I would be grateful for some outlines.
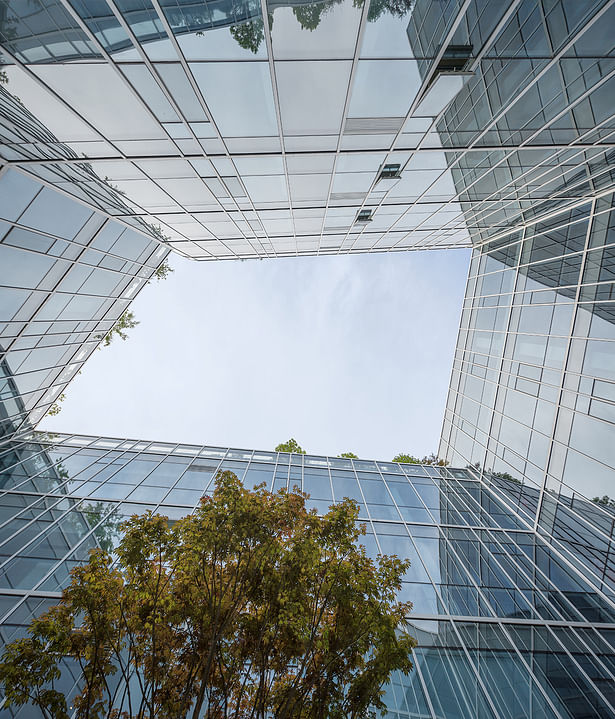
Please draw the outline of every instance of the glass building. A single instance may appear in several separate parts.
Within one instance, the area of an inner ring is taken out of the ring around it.
[[[249,487],[264,480],[274,489],[299,484],[319,511],[346,495],[360,502],[369,552],[397,553],[412,560],[402,595],[415,603],[411,619],[419,642],[414,673],[393,679],[386,696],[390,719],[493,717],[615,717],[615,217],[613,209],[615,140],[615,0],[99,0],[0,0],[0,517],[2,641],[18,636],[33,615],[57,601],[70,569],[97,546],[113,548],[122,517],[154,507],[174,519],[192,511],[220,468],[234,470]],[[451,464],[446,468],[67,435],[49,436],[33,432],[40,419],[170,251],[204,260],[472,247],[472,256],[439,453]],[[66,674],[67,694],[75,680]]]
[[[0,594],[3,641],[16,637],[32,615],[57,602],[71,567],[85,560],[93,547],[114,548],[121,519],[150,508],[176,519],[190,512],[211,487],[217,470],[233,470],[249,488],[264,482],[272,489],[298,486],[311,495],[309,504],[320,511],[346,496],[359,502],[361,520],[368,526],[364,542],[370,554],[397,553],[413,560],[404,582],[401,596],[414,602],[412,629],[419,641],[414,669],[408,677],[395,675],[385,694],[390,717],[606,717],[615,714],[614,655],[615,607],[598,585],[580,576],[573,566],[531,524],[537,494],[506,478],[487,484],[469,470],[245,450],[66,435],[49,437],[38,435],[14,441],[1,453]],[[75,681],[68,671],[64,678],[67,695]],[[598,510],[590,501],[584,509],[589,517]],[[519,511],[512,514],[507,505],[518,501]]]

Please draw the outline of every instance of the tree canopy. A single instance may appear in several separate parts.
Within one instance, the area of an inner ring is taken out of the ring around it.
[[[48,719],[130,719],[178,718],[237,719],[334,719],[367,717],[372,708],[383,709],[382,688],[393,670],[410,671],[414,639],[404,631],[410,604],[396,601],[402,577],[410,562],[380,555],[374,563],[358,543],[365,530],[357,524],[358,507],[351,499],[334,506],[322,517],[305,509],[306,496],[297,491],[272,493],[261,487],[248,491],[230,471],[219,474],[213,496],[204,498],[195,512],[171,525],[166,517],[150,513],[133,517],[123,526],[123,535],[113,554],[101,548],[92,551],[88,563],[72,570],[71,581],[58,604],[33,621],[26,637],[7,645],[0,667],[7,706],[38,705]],[[78,689],[68,695],[62,691],[63,675],[70,669],[81,676]]]
[[[443,466],[447,466],[449,462],[439,458],[434,454],[427,455],[420,459],[409,454],[403,453],[398,453],[391,461],[401,463],[419,464]]]
[[[290,438],[287,442],[278,444],[275,448],[275,451],[281,452],[285,452],[302,454],[306,454],[306,452],[297,442],[294,438]]]
[[[126,311],[116,322],[105,336],[103,342],[104,346],[109,346],[115,337],[116,336],[123,340],[127,340],[128,336],[125,330],[134,328],[140,323],[135,320],[134,312]]]
[[[341,458],[358,459],[358,456],[352,452],[345,452],[340,454],[337,456]]]

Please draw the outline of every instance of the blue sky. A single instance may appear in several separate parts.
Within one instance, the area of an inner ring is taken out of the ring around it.
[[[268,449],[292,436],[309,452],[335,455],[350,450],[365,458],[391,459],[399,450],[421,456],[437,450],[470,253],[467,249],[363,255],[199,263],[171,255],[170,262],[175,271],[164,281],[150,283],[130,307],[140,323],[125,342],[115,339],[112,345],[95,352],[67,390],[60,415],[44,419],[39,429],[189,443]]]

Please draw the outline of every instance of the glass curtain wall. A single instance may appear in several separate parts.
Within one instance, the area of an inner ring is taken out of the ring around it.
[[[150,508],[176,519],[192,511],[204,494],[211,492],[217,470],[233,470],[249,488],[264,482],[271,490],[296,486],[311,495],[308,504],[323,512],[332,503],[348,496],[359,502],[361,521],[368,525],[364,542],[369,554],[394,553],[411,559],[401,596],[415,604],[409,621],[419,641],[415,669],[408,677],[396,676],[386,690],[388,717],[399,719],[425,717],[606,717],[615,712],[613,632],[615,606],[611,598],[576,572],[546,539],[533,531],[528,511],[510,512],[501,494],[525,491],[511,480],[500,480],[498,491],[473,477],[469,470],[245,450],[66,435],[51,438],[38,435],[16,442],[2,454],[2,521],[0,533],[0,602],[2,606],[2,640],[18,637],[28,619],[55,602],[66,585],[70,568],[85,559],[93,546],[113,550],[122,519]],[[63,680],[69,695],[75,679],[68,666]],[[19,716],[34,716],[25,709]]]

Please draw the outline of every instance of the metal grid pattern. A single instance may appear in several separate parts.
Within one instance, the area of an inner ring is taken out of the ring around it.
[[[5,166],[5,172],[0,171],[0,265],[2,269],[0,341],[0,437],[36,423],[47,411],[152,275],[169,251],[158,243],[43,185],[40,181]]]
[[[445,416],[440,453],[456,464],[469,464],[488,473],[508,476],[538,490],[533,519],[537,528],[561,540],[569,549],[576,542],[584,547],[586,570],[614,589],[615,582],[613,478],[615,474],[614,432],[615,416],[615,277],[613,262],[615,255],[615,217],[612,194],[576,207],[474,250]],[[609,558],[607,567],[593,556],[595,546]],[[587,498],[595,498],[592,518],[586,517]]]
[[[231,469],[250,487],[263,483],[273,490],[297,486],[311,495],[309,504],[320,511],[347,495],[358,501],[367,530],[364,542],[369,553],[396,553],[412,560],[401,595],[415,603],[411,619],[420,644],[416,652],[416,670],[407,678],[396,676],[385,693],[390,717],[533,717],[609,716],[614,710],[612,633],[615,628],[615,602],[579,574],[575,565],[532,530],[523,512],[511,513],[506,506],[520,486],[506,479],[488,486],[467,470],[324,457],[95,437],[38,435],[8,444],[0,455],[2,470],[0,532],[0,599],[2,603],[2,637],[5,642],[21,631],[28,618],[56,601],[72,566],[85,560],[90,549],[99,545],[111,550],[117,540],[119,522],[133,513],[153,509],[176,519],[188,513],[212,487],[217,470]]]
[[[569,3],[532,0],[501,2],[408,0],[397,4],[343,0],[309,3],[245,0],[202,2],[108,0],[95,6],[76,0],[54,0],[37,6],[23,1],[8,6],[1,36],[8,86],[70,152],[55,150],[53,143],[27,142],[15,137],[15,127],[5,119],[6,158],[33,174],[65,176],[86,157],[92,171],[125,194],[126,215],[111,207],[115,216],[159,226],[175,252],[200,259],[211,259],[459,247],[498,234],[512,225],[591,195],[612,181],[608,169],[613,143],[612,97],[615,62],[607,29],[615,21],[613,1],[597,0],[574,12]],[[447,109],[421,111],[421,102],[451,48],[467,48],[466,69],[474,74]],[[379,169],[388,162],[401,165],[401,178],[378,182]],[[69,193],[87,182],[82,176],[64,184]],[[354,222],[362,209],[372,210],[370,223]],[[577,175],[580,161],[591,169],[590,177]]]

